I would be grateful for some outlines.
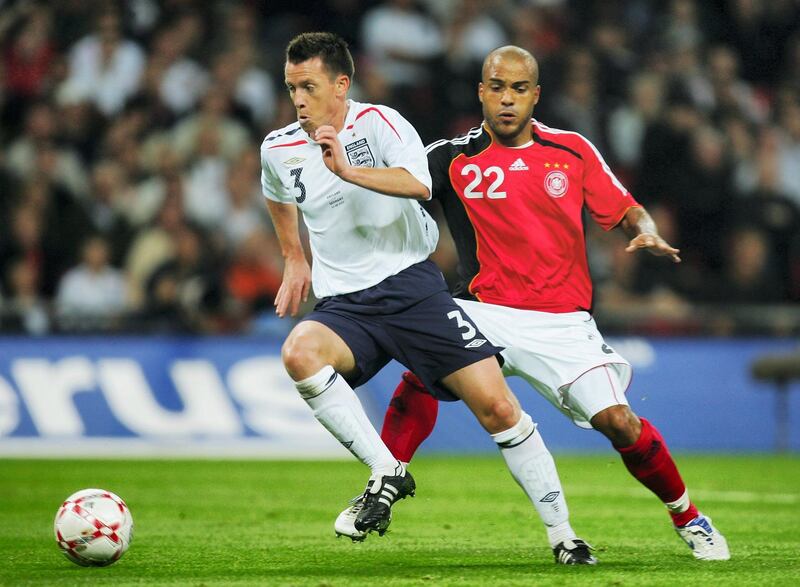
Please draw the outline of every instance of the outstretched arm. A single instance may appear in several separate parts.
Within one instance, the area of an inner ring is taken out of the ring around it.
[[[429,199],[430,195],[428,188],[407,170],[401,167],[380,168],[358,167],[350,165],[334,127],[330,126],[320,126],[313,138],[321,145],[323,153],[323,161],[330,170],[345,181],[373,191],[392,196],[424,200]]]
[[[634,252],[640,249],[646,249],[652,254],[658,256],[669,256],[675,264],[680,262],[679,249],[674,248],[670,245],[659,235],[656,224],[644,207],[637,206],[628,209],[620,224],[624,231],[631,240],[625,251]]]
[[[284,204],[267,199],[267,207],[273,222],[284,260],[284,268],[283,279],[274,303],[277,315],[282,318],[288,313],[293,317],[297,314],[301,302],[307,301],[311,283],[311,271],[305,255],[299,235],[297,207],[293,204]]]

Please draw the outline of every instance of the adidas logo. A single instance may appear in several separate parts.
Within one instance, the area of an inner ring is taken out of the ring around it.
[[[381,490],[381,497],[377,500],[382,503],[388,507],[391,507],[398,494],[398,489],[392,485],[385,483]]]
[[[519,158],[508,167],[509,171],[520,171],[529,169],[525,162],[520,158]]]

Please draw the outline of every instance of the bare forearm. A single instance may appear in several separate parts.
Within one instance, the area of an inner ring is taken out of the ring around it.
[[[331,171],[345,181],[376,192],[390,196],[424,200],[430,198],[429,189],[406,169],[401,167],[378,168],[368,167],[358,167],[351,165],[345,156],[344,150],[338,137],[336,130],[329,124],[318,128],[314,135],[315,140],[319,143],[322,149],[323,162]]]
[[[644,207],[633,207],[627,211],[621,223],[622,229],[629,238],[634,238],[641,234],[649,234],[658,235],[658,230],[655,222]]]
[[[621,223],[622,228],[631,240],[625,250],[632,253],[640,249],[646,249],[652,254],[658,256],[667,256],[677,263],[681,261],[679,256],[680,250],[673,247],[660,236],[655,222],[646,210],[642,207],[634,207],[627,211]]]
[[[285,260],[284,267],[283,280],[275,298],[276,313],[281,319],[287,315],[296,316],[302,302],[307,301],[311,284],[310,268],[306,260],[299,235],[297,206],[290,204],[284,204],[267,200],[267,207],[272,219],[281,248],[282,254]]]
[[[281,253],[285,259],[298,258],[304,258],[304,253],[301,241],[300,242],[297,209],[294,205],[275,202],[271,200],[267,200],[267,207],[272,220],[281,249]]]
[[[430,194],[427,187],[404,168],[376,168],[351,166],[342,172],[341,177],[346,181],[367,189],[391,196],[425,200],[429,198]]]

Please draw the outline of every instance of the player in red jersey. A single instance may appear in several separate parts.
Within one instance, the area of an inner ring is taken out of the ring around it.
[[[493,343],[506,347],[504,373],[519,375],[581,427],[596,429],[609,439],[631,474],[665,503],[676,530],[700,560],[726,560],[730,557],[725,539],[694,506],[664,440],[654,425],[632,412],[624,395],[631,378],[631,365],[604,342],[590,313],[592,290],[586,255],[582,211],[585,206],[594,220],[607,230],[619,227],[631,238],[626,250],[632,252],[642,249],[680,263],[679,252],[661,238],[651,217],[615,177],[593,144],[577,133],[549,128],[531,117],[540,96],[537,61],[526,50],[510,46],[494,50],[485,60],[478,94],[483,107],[484,123],[459,138],[435,142],[427,148],[434,200],[440,201],[459,253],[461,285],[455,293],[460,305]],[[396,390],[385,419],[382,438],[398,460],[408,462],[435,424],[437,405],[412,373],[407,372]]]

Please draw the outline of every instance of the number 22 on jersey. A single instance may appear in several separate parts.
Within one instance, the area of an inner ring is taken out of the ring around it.
[[[483,177],[489,179],[494,175],[494,179],[488,188],[485,194],[488,199],[502,199],[507,197],[506,191],[497,191],[502,184],[505,178],[502,168],[496,166],[492,166],[483,171],[477,164],[468,164],[463,167],[461,171],[461,175],[467,177],[472,176],[472,178],[464,189],[464,197],[472,199],[484,198],[484,192],[474,190],[481,182]]]

